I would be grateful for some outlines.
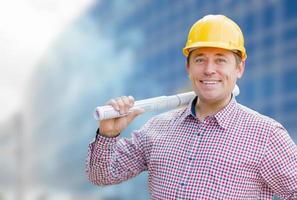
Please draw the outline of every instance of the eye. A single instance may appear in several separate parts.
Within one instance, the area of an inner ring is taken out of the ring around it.
[[[201,64],[201,63],[205,62],[205,58],[199,57],[195,58],[194,59],[194,63]]]
[[[223,58],[217,58],[216,61],[216,63],[221,64],[223,64],[227,62],[227,60]]]

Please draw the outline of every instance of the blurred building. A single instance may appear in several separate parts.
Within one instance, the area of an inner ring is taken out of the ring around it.
[[[30,183],[27,190],[27,196],[33,190],[40,195],[37,199],[55,199],[53,194],[67,194],[62,199],[74,199],[80,195],[84,197],[115,200],[148,199],[147,178],[146,173],[119,185],[101,188],[91,185],[87,180],[84,169],[88,143],[94,138],[97,124],[92,117],[93,109],[98,105],[104,104],[109,98],[124,95],[132,95],[139,99],[162,95],[167,95],[190,90],[190,86],[185,69],[185,61],[182,52],[190,26],[198,19],[207,14],[224,14],[235,20],[241,27],[245,36],[248,57],[244,77],[238,82],[241,92],[237,99],[240,103],[278,120],[286,127],[293,139],[297,144],[297,60],[295,56],[297,52],[297,1],[287,0],[240,1],[236,0],[210,1],[195,0],[174,1],[170,0],[154,1],[145,0],[132,2],[127,0],[117,1],[102,0],[64,31],[41,60],[31,82],[22,116],[23,134],[28,137],[25,151],[30,163],[30,176],[24,176],[31,181],[20,179],[21,183]],[[129,137],[129,132],[139,127],[155,113],[148,113],[136,120],[122,135]],[[4,156],[1,160],[5,161],[9,158]]]

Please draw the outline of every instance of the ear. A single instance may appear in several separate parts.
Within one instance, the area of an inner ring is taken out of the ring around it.
[[[245,68],[245,61],[241,61],[241,62],[237,68],[237,78],[239,79],[243,76]]]

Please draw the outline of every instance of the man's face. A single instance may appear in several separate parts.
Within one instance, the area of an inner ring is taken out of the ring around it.
[[[222,101],[229,99],[233,89],[236,83],[237,78],[241,78],[244,71],[244,62],[242,61],[237,65],[234,53],[228,50],[223,49],[219,48],[207,47],[199,48],[193,50],[190,55],[189,62],[187,64],[187,69],[194,91],[198,95],[200,100],[206,103],[214,103]]]

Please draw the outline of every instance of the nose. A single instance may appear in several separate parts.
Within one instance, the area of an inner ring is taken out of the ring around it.
[[[212,62],[210,61],[206,63],[204,69],[204,74],[209,76],[210,75],[215,74],[215,63]]]

